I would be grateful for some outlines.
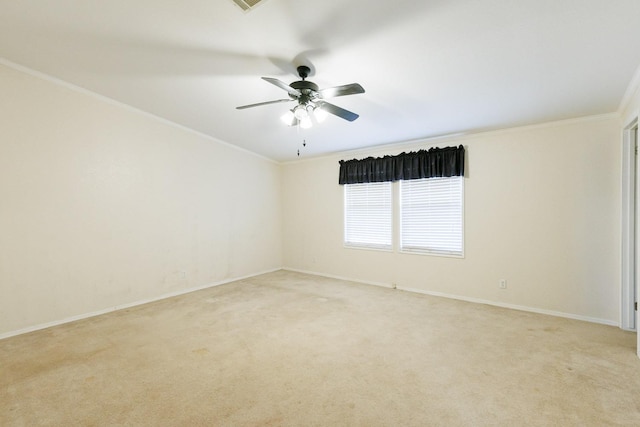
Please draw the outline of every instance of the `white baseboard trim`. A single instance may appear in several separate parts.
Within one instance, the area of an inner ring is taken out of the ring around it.
[[[284,267],[283,270],[308,274],[335,279],[388,288],[427,295],[452,299],[468,302],[487,305],[533,313],[571,319],[612,326],[621,327],[617,322],[609,320],[549,310],[526,306],[504,303],[488,300],[451,294],[401,286],[394,286],[388,283],[374,282],[332,275],[316,272]]]
[[[0,340],[11,337],[68,323],[113,312],[120,310],[142,305],[161,300],[186,294],[209,288],[226,284],[281,270],[281,268],[277,268],[268,270],[245,276],[227,279],[217,282],[205,285],[164,294],[160,296],[125,304],[118,305],[104,309],[78,315],[69,317],[63,319],[45,323],[32,326],[14,331],[10,331],[5,333],[0,333]]]
[[[498,302],[476,298],[456,295],[438,292],[427,291],[414,288],[397,287],[397,289],[405,291],[418,293],[432,296],[441,297],[469,302],[473,303],[489,305],[504,308],[534,313],[577,320],[600,324],[619,327],[618,323],[614,321],[562,312],[555,311],[520,305]]]
[[[287,267],[283,267],[282,270],[300,273],[319,276],[333,279],[346,281],[376,286],[393,289],[393,286],[387,283],[379,282],[366,281],[362,280],[349,278],[341,276],[332,275],[311,271],[292,268]]]
[[[487,300],[413,288],[401,287],[395,287],[391,284],[382,282],[376,282],[351,278],[312,271],[285,267],[268,270],[240,277],[232,278],[197,287],[169,293],[156,297],[130,303],[123,304],[92,312],[66,318],[0,334],[0,340],[23,334],[88,318],[157,301],[194,292],[201,290],[234,282],[281,270],[295,272],[351,282],[428,295],[505,308],[577,320],[606,325],[620,327],[617,322],[608,320],[548,310],[525,306],[503,303]]]

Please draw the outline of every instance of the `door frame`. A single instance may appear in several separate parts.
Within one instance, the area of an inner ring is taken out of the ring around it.
[[[638,320],[634,307],[636,299],[638,282],[637,278],[638,258],[637,242],[638,238],[636,227],[638,223],[638,186],[637,179],[638,173],[637,168],[638,164],[636,152],[638,143],[637,138],[638,114],[635,114],[627,123],[623,130],[622,163],[622,249],[621,316],[620,327],[625,330],[638,331]],[[640,346],[638,350],[640,356]]]

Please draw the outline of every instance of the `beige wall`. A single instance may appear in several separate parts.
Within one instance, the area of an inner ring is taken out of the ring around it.
[[[0,65],[0,311],[0,336],[183,291],[284,267],[415,290],[544,311],[615,324],[619,321],[620,273],[620,121],[613,115],[441,140],[392,149],[364,151],[280,165],[111,102]],[[342,188],[337,184],[338,160],[371,155],[396,154],[400,151],[461,144],[467,148],[468,173],[465,182],[465,259],[348,249],[342,246]],[[640,98],[637,92],[622,117],[639,110]],[[498,280],[508,280],[507,290],[498,289]],[[234,172],[240,168],[250,172],[243,174]]]
[[[560,314],[612,324],[619,323],[620,273],[620,183],[621,151],[620,122],[616,115],[591,118],[449,139],[388,150],[368,151],[286,164],[283,169],[284,265],[288,268],[433,293]],[[468,172],[465,182],[465,259],[349,249],[343,247],[343,189],[338,184],[338,160],[388,154],[433,146],[460,145],[466,146]],[[498,289],[499,279],[507,279],[507,290]]]
[[[0,249],[0,336],[58,321],[278,268],[281,264],[281,210],[280,166],[274,163],[106,100],[0,65]]]

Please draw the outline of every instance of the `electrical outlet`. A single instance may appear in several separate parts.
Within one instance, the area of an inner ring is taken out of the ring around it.
[[[507,287],[507,283],[506,279],[500,279],[499,284],[499,288],[502,289],[506,289]]]

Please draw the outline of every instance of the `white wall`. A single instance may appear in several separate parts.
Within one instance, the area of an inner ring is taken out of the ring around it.
[[[70,318],[275,269],[281,267],[281,208],[280,165],[103,99],[0,65],[0,336]]]
[[[404,288],[490,302],[500,305],[516,306],[612,324],[619,323],[620,273],[620,196],[621,141],[620,122],[616,115],[611,115],[449,139],[392,149],[354,153],[286,164],[283,169],[284,265],[288,268]],[[351,249],[343,248],[343,189],[338,184],[338,160],[391,154],[433,146],[460,145],[466,146],[468,172],[465,182],[465,259]],[[509,282],[506,290],[499,289],[498,282],[503,278]]]

